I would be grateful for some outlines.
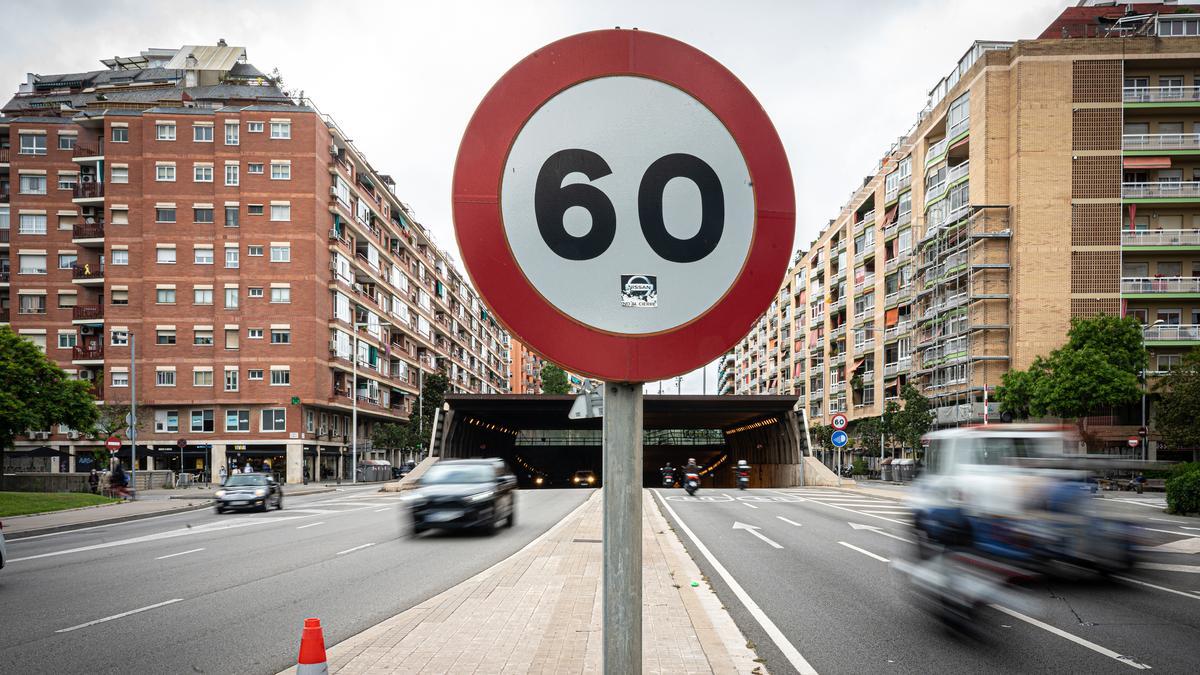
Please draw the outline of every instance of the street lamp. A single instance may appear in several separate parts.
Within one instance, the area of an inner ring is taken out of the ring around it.
[[[1147,415],[1147,390],[1148,382],[1146,369],[1149,362],[1143,365],[1142,374],[1142,387],[1141,426],[1139,431],[1145,430],[1145,434],[1141,438],[1143,459],[1148,459],[1148,438]],[[1143,347],[1145,350],[1146,336],[1146,329],[1152,329],[1166,322],[1162,319],[1158,319],[1143,330]]]

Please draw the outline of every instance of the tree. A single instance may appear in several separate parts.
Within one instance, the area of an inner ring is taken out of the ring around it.
[[[408,435],[406,425],[395,423],[383,423],[374,425],[371,435],[372,448],[385,449],[402,449],[407,447]]]
[[[1173,449],[1193,448],[1200,447],[1200,348],[1195,348],[1184,356],[1182,363],[1159,381],[1154,390],[1162,396],[1156,406],[1155,425],[1167,446]]]
[[[853,429],[856,439],[856,446],[873,456],[879,454],[881,437],[884,431],[883,420],[879,417],[870,417],[856,420]]]
[[[881,416],[881,425],[884,438],[884,447],[886,448],[890,439],[894,436],[898,427],[900,413],[902,409],[898,402],[894,400],[888,400],[885,403],[883,412]]]
[[[546,361],[542,366],[541,373],[542,393],[547,394],[567,394],[570,390],[565,371],[557,365]]]
[[[810,426],[810,436],[814,445],[809,451],[824,450],[832,450],[836,449],[832,442],[831,436],[834,430],[830,425],[816,424]]]
[[[51,361],[30,341],[20,337],[7,326],[0,326],[0,452],[11,447],[16,436],[29,430],[47,429],[58,423],[82,431],[92,430],[99,415],[87,381],[69,379],[64,371]]]
[[[894,413],[895,421],[895,427],[892,431],[893,436],[900,441],[902,447],[910,448],[915,451],[921,447],[921,439],[932,428],[933,418],[932,412],[933,406],[929,399],[924,396],[912,384],[905,384],[901,392],[901,396],[904,401],[903,408]]]
[[[106,438],[119,435],[127,430],[128,426],[126,420],[132,409],[129,404],[107,404],[98,406],[98,416],[93,428],[92,433],[101,438]],[[140,432],[146,427],[144,414],[137,419],[136,430]]]
[[[401,447],[413,450],[422,451],[428,447],[433,423],[437,412],[443,405],[446,392],[449,386],[449,381],[444,371],[435,373],[424,376],[422,390],[421,403],[405,426],[405,435]]]

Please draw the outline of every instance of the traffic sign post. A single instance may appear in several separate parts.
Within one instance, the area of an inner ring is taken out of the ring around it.
[[[834,415],[833,422],[836,428],[831,435],[831,442],[838,450],[838,465],[836,471],[838,484],[840,487],[842,476],[843,448],[848,442],[848,434],[844,431],[847,421],[844,415]],[[840,428],[838,425],[840,421]]]
[[[672,378],[711,362],[741,339],[776,294],[791,255],[795,216],[791,172],[778,134],[756,99],[734,75],[706,54],[673,39],[642,31],[602,30],[569,37],[542,48],[510,69],[484,97],[464,133],[456,162],[452,191],[455,232],[465,267],[488,306],[509,331],[546,359],[567,369],[605,381],[603,406],[604,488],[604,670],[611,673],[641,672],[642,382]],[[593,406],[582,400],[572,417],[594,414]]]

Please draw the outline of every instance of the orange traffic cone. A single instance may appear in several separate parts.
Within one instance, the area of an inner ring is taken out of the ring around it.
[[[326,655],[322,629],[319,618],[306,618],[304,625],[296,671],[297,675],[327,675],[328,671],[326,660]]]

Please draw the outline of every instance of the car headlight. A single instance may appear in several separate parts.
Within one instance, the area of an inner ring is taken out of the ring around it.
[[[261,489],[256,489],[254,494],[258,497],[262,497],[266,495],[267,491],[264,489],[259,488]]]
[[[215,492],[215,497],[220,498],[224,497],[227,491],[223,490],[219,490]]]
[[[588,484],[593,484],[595,480],[594,477],[588,477],[587,480]]]
[[[489,490],[472,495],[467,498],[467,501],[472,502],[477,502],[485,500],[491,498],[495,492]]]
[[[535,484],[538,485],[542,485],[543,483],[543,478],[538,476],[535,480]]]

